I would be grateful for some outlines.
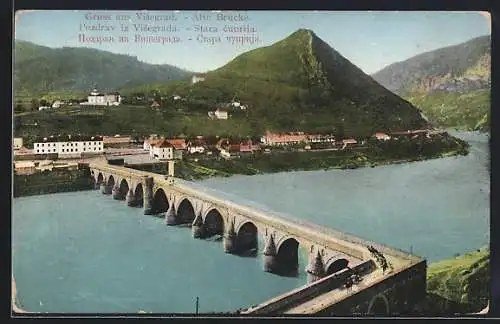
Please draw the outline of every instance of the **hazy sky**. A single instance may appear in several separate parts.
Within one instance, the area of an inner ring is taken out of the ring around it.
[[[271,11],[221,12],[225,14],[248,16],[246,21],[217,21],[217,12],[203,12],[210,16],[209,20],[195,21],[195,15],[201,12],[187,11],[148,11],[148,15],[174,15],[178,20],[156,22],[139,20],[136,15],[139,11],[30,11],[17,14],[15,29],[15,38],[51,47],[89,47],[136,56],[141,61],[158,64],[171,64],[191,71],[202,72],[220,67],[241,53],[258,47],[267,46],[284,38],[299,28],[312,29],[316,34],[366,73],[372,73],[392,63],[404,60],[419,53],[463,42],[475,37],[490,34],[490,24],[486,18],[478,12],[386,12],[364,11],[357,12],[341,11]],[[143,44],[135,42],[135,34],[143,36],[177,37],[178,43],[154,44]],[[197,40],[200,32],[195,31],[195,25],[218,27],[217,32],[203,32],[204,37],[213,37],[220,36],[221,42],[216,44],[204,43]],[[147,24],[151,26],[175,26],[176,32],[163,31],[136,32],[133,24]],[[83,43],[78,40],[81,33],[94,37],[114,37],[113,43]],[[81,31],[84,23],[87,27],[98,24],[115,27],[116,31]],[[230,37],[253,36],[246,39],[259,39],[258,43],[248,44],[230,44],[236,39]],[[225,25],[229,27],[255,28],[255,33],[229,32],[223,30]],[[93,20],[85,16],[89,14],[110,15],[113,20]],[[129,15],[130,19],[123,21],[116,21],[116,14]],[[129,39],[129,43],[119,43],[118,35],[126,35]],[[120,24],[127,24],[129,28],[128,32],[120,32]]]

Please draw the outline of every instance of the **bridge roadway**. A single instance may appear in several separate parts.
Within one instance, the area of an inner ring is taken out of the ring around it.
[[[227,254],[226,244],[229,228],[236,228],[236,235],[245,223],[251,222],[255,224],[259,235],[264,236],[265,243],[264,254],[264,271],[274,272],[276,260],[280,260],[279,256],[285,243],[291,239],[295,240],[297,244],[305,248],[309,255],[309,263],[307,271],[310,279],[309,285],[322,278],[330,275],[330,266],[340,259],[347,260],[349,267],[355,267],[374,258],[367,248],[370,246],[375,247],[389,262],[393,268],[393,272],[400,272],[426,261],[421,258],[393,248],[358,238],[352,235],[297,219],[285,214],[274,212],[263,206],[240,198],[235,196],[180,179],[149,172],[132,169],[120,166],[106,164],[103,160],[89,163],[90,169],[95,179],[102,178],[103,183],[108,183],[112,176],[117,186],[124,181],[128,182],[128,187],[132,191],[142,183],[146,177],[152,179],[155,187],[150,189],[153,194],[160,189],[165,191],[170,208],[177,210],[181,208],[181,202],[188,199],[194,207],[194,219],[191,226],[198,224],[197,219],[201,218],[200,224],[207,220],[207,214],[210,210],[217,209],[223,218],[224,227],[224,247]],[[376,267],[374,271],[364,274],[361,284],[348,291],[340,289],[335,289],[312,297],[297,304],[282,310],[287,313],[303,314],[315,313],[330,306],[343,298],[347,298],[352,293],[374,282],[378,282],[392,275],[382,274]],[[315,257],[320,258],[318,271],[318,262],[314,263]],[[251,309],[245,313],[251,314]]]

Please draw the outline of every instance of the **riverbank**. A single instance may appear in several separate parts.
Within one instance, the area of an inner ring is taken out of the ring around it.
[[[433,263],[428,266],[427,275],[427,288],[428,296],[424,306],[428,312],[442,314],[452,314],[477,313],[483,310],[487,307],[490,294],[489,247],[486,246],[476,251],[470,252],[452,259],[448,259]]]
[[[177,162],[175,168],[175,176],[190,181],[202,180],[213,177],[229,177],[235,175],[251,175],[295,171],[308,171],[338,169],[354,169],[364,167],[373,167],[385,165],[406,163],[453,156],[468,155],[469,144],[464,141],[447,135],[442,142],[430,141],[426,139],[379,142],[370,143],[365,147],[361,147],[343,150],[307,151],[274,152],[270,154],[262,153],[237,157],[230,159],[187,159]],[[141,170],[150,171],[147,167],[140,167]],[[159,170],[160,173],[165,174],[166,170]]]
[[[94,188],[94,181],[91,177],[88,169],[79,169],[77,170],[48,170],[28,175],[22,175],[14,174],[13,193],[13,197],[17,197],[37,195],[86,190],[90,190]]]

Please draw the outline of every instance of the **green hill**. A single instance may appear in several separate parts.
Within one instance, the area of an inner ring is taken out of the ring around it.
[[[97,86],[100,90],[107,91],[115,90],[122,87],[160,81],[175,80],[186,78],[192,73],[170,65],[157,65],[144,63],[131,56],[113,53],[95,49],[66,47],[60,48],[51,48],[20,40],[16,40],[14,46],[14,88],[16,97],[29,96],[37,96],[52,92],[86,92]]]
[[[234,98],[249,107],[245,113],[246,119],[265,128],[278,131],[340,131],[352,135],[365,135],[384,130],[402,130],[425,127],[426,123],[414,106],[384,88],[319,38],[310,30],[300,29],[284,39],[270,46],[260,48],[244,53],[222,67],[206,74],[206,80],[193,85],[188,82],[179,82],[159,83],[123,89],[122,93],[135,94],[153,93],[164,95],[178,94],[199,105],[200,109],[212,110],[216,104],[230,101]]]
[[[468,253],[459,257],[430,264],[427,273],[428,309],[434,313],[469,313],[478,312],[485,308],[488,304],[490,283],[489,260],[489,249],[485,247],[480,250]]]

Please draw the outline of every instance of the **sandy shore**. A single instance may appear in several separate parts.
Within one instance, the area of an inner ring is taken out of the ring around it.
[[[14,313],[25,313],[27,312],[20,308],[16,305],[16,297],[17,293],[16,284],[14,279],[13,277],[11,281],[12,283],[11,287],[12,295],[12,309]]]

